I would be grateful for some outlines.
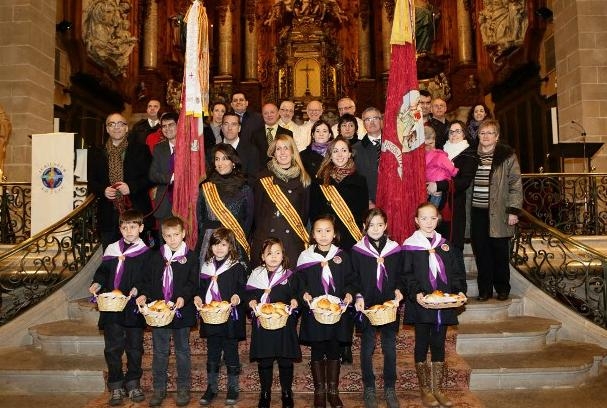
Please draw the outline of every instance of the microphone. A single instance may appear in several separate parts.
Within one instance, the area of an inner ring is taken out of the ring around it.
[[[574,120],[571,120],[571,124],[577,125],[581,130],[581,134],[584,138],[586,136],[586,132],[584,127],[578,122]]]

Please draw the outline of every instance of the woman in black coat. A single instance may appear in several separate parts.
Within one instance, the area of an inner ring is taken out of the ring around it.
[[[327,155],[324,160],[311,188],[310,199],[310,218],[314,219],[324,214],[333,214],[336,219],[336,228],[340,237],[339,243],[340,248],[349,251],[356,242],[362,238],[361,232],[364,215],[368,209],[368,194],[366,178],[357,173],[352,156],[352,147],[343,137],[339,136],[330,143]],[[323,187],[330,187],[334,188],[346,207],[350,211],[342,211],[338,204],[339,200],[331,199],[323,191]]]
[[[427,187],[428,193],[439,191],[448,197],[443,209],[449,207],[451,214],[450,220],[443,219],[436,229],[457,248],[463,252],[467,214],[466,198],[468,189],[472,182],[478,165],[478,155],[473,147],[469,145],[464,124],[460,121],[454,121],[449,127],[449,139],[445,144],[443,148],[458,171],[457,175],[450,181],[446,180],[428,183]]]
[[[307,148],[300,153],[301,160],[307,173],[312,177],[316,175],[327,152],[329,144],[334,138],[332,131],[328,123],[322,120],[319,120],[312,125],[311,132],[311,141]]]
[[[255,212],[254,221],[255,228],[251,240],[252,267],[260,265],[257,255],[261,253],[262,246],[265,240],[270,237],[275,237],[281,240],[284,245],[288,262],[293,265],[308,239],[308,234],[305,226],[308,219],[309,193],[310,179],[304,168],[294,141],[292,137],[285,135],[277,135],[269,148],[272,158],[267,164],[267,168],[260,172],[254,187]]]

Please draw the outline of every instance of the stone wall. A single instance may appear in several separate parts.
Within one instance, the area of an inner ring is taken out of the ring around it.
[[[572,121],[579,122],[586,129],[588,142],[607,142],[607,8],[604,0],[553,0],[549,3],[554,13],[554,24],[557,70],[559,129],[560,141],[571,141],[582,142],[581,131],[578,126],[573,125]],[[600,172],[607,172],[607,148],[603,147],[591,164]],[[584,171],[584,165],[582,160],[569,160],[566,171]]]
[[[0,0],[0,102],[11,121],[13,130],[7,149],[4,173],[9,181],[29,181],[31,176],[31,134],[53,132],[53,102],[56,2],[52,0]]]

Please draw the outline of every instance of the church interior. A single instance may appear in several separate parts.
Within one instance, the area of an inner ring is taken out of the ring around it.
[[[449,118],[465,118],[472,104],[486,102],[502,125],[504,140],[514,146],[521,158],[524,172],[559,171],[566,164],[570,170],[582,169],[583,160],[570,159],[554,142],[600,142],[605,136],[605,100],[604,45],[601,22],[605,12],[596,1],[565,2],[542,0],[493,1],[485,0],[418,0],[411,2],[419,12],[419,26],[427,29],[418,43],[417,71],[420,89],[429,89],[434,96],[446,99]],[[133,122],[144,115],[148,98],[160,98],[164,111],[178,109],[183,72],[185,27],[183,19],[190,2],[185,0],[64,1],[42,3],[38,10],[33,1],[9,7],[13,19],[4,23],[2,92],[0,102],[13,125],[12,137],[6,148],[5,175],[13,180],[28,180],[29,134],[53,131],[53,117],[59,119],[59,130],[78,133],[77,147],[100,143],[103,136],[103,119],[108,112],[121,111]],[[296,119],[305,120],[304,105],[311,99],[320,99],[325,105],[325,119],[337,120],[336,100],[347,95],[356,102],[359,115],[366,106],[383,107],[390,68],[389,38],[395,0],[341,1],[221,0],[204,2],[208,18],[210,100],[228,100],[232,92],[239,89],[247,93],[251,109],[260,110],[263,103],[290,99],[296,103]],[[600,168],[603,154],[599,153],[591,167]]]
[[[607,155],[601,147],[607,140],[607,8],[604,0],[398,0],[407,2],[415,9],[416,69],[419,86],[447,103],[447,119],[466,122],[471,108],[480,102],[488,106],[501,126],[500,138],[515,149],[523,174],[607,172]],[[32,134],[73,131],[75,150],[101,145],[107,138],[105,120],[109,113],[121,112],[131,125],[145,117],[148,100],[159,99],[162,112],[180,111],[184,66],[186,14],[192,0],[1,0],[0,11],[0,182],[31,182]],[[209,100],[230,103],[234,92],[245,93],[251,109],[260,112],[264,103],[295,102],[295,122],[307,121],[306,106],[312,99],[324,103],[323,119],[334,125],[338,119],[337,100],[349,96],[356,104],[356,117],[368,106],[384,111],[390,72],[403,67],[391,66],[390,38],[397,0],[204,0],[208,20],[209,70]],[[561,326],[554,320],[528,321],[526,314],[551,308],[521,297],[509,300],[505,309],[491,300],[488,307],[471,302],[472,317],[463,321],[470,327],[482,324],[480,310],[490,309],[490,319],[504,321],[515,315],[522,319],[505,329],[519,332],[525,324],[540,333],[543,342],[499,362],[497,347],[518,347],[506,334],[485,333],[487,341],[478,347],[488,353],[476,358],[470,350],[452,360],[456,406],[505,408],[551,406],[604,406],[600,396],[606,385],[607,337],[604,329],[590,329],[578,318],[563,314],[557,319],[568,322],[563,337],[581,340],[570,348],[563,347],[555,332]],[[101,387],[97,394],[57,393],[48,377],[37,384],[43,395],[20,393],[21,380],[0,370],[0,393],[6,389],[11,396],[0,398],[0,407],[66,406],[66,397],[77,407],[107,406],[103,393],[102,352],[99,336],[91,340],[75,322],[62,327],[67,348],[90,347],[100,353],[90,366],[102,379],[78,381],[85,386]],[[51,370],[61,370],[66,365],[79,371],[84,357],[68,357],[60,361],[28,351],[21,355],[0,347],[0,358],[8,368],[39,365],[38,359]],[[412,378],[403,378],[400,393],[402,406],[419,407],[419,391],[409,392]],[[504,375],[496,387],[470,382],[471,365],[488,375]],[[257,398],[256,378],[246,379],[247,388],[238,406],[255,406]],[[347,408],[363,407],[354,376],[352,389],[342,394]],[[298,406],[309,406],[311,391],[301,380],[295,397]],[[80,319],[90,319],[91,305],[71,304]],[[493,366],[515,361],[511,377]],[[586,289],[600,296],[605,285],[594,280]],[[447,339],[449,350],[461,352],[453,332]],[[522,293],[533,292],[522,279],[513,285]],[[202,342],[193,347],[200,360],[204,354]],[[546,359],[557,369],[542,372]],[[605,251],[604,236],[598,236],[599,251]],[[411,347],[404,335],[399,340],[399,347]],[[195,379],[197,392],[202,390],[202,375]],[[474,263],[471,251],[465,254],[467,263]],[[44,338],[52,328],[38,328]],[[399,357],[403,372],[411,368]],[[76,336],[86,336],[85,342],[76,344]],[[462,341],[473,336],[461,330]],[[7,338],[7,330],[0,330],[0,339]],[[489,344],[501,335],[493,350]],[[531,366],[518,371],[526,360]],[[563,376],[552,381],[554,371]],[[599,218],[606,220],[604,208]]]

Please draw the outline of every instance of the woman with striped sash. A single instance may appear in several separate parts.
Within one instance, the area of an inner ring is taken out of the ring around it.
[[[294,141],[292,137],[284,134],[278,134],[268,149],[268,156],[272,158],[268,163],[266,168],[260,172],[254,188],[255,196],[255,215],[254,219],[255,229],[253,233],[251,245],[252,253],[257,254],[261,253],[262,244],[269,237],[279,238],[284,244],[287,260],[292,263],[296,262],[300,252],[304,249],[309,239],[309,235],[305,227],[308,217],[309,193],[310,179],[304,168]],[[259,266],[259,260],[252,258],[252,267]]]
[[[241,170],[241,162],[237,152],[231,145],[222,143],[215,146],[210,154],[213,159],[213,167],[207,179],[201,186],[197,206],[198,229],[199,233],[197,248],[203,259],[207,252],[211,235],[217,228],[222,227],[232,230],[236,238],[240,258],[247,262],[250,258],[250,251],[248,240],[253,220],[253,207],[254,203],[252,190],[246,183],[246,179]]]

